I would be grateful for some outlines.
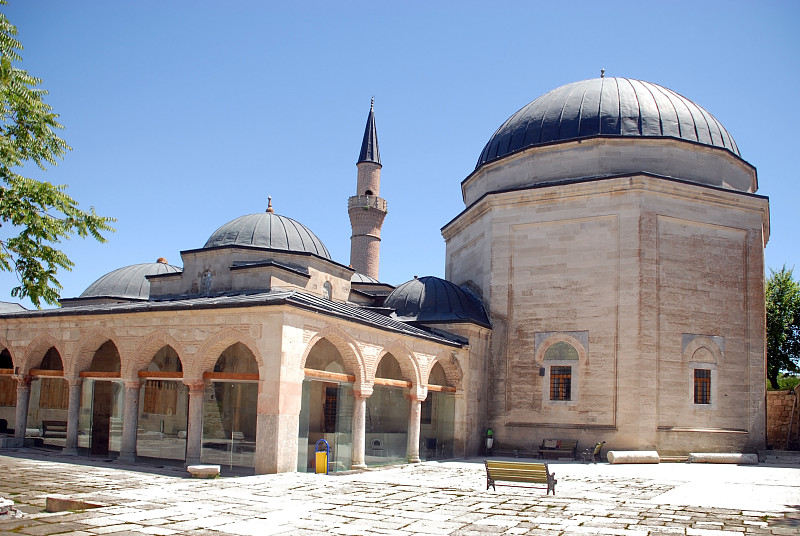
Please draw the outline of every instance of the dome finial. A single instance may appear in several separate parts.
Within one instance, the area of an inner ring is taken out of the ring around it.
[[[601,68],[601,78],[604,78],[605,69],[603,68]]]
[[[272,200],[271,196],[268,196],[268,206],[266,210],[267,213],[274,213],[274,210],[272,206]]]

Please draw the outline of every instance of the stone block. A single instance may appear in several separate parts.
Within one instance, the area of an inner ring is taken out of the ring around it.
[[[190,465],[186,468],[193,478],[215,478],[219,476],[220,472],[220,465],[213,465],[209,464],[207,465]]]
[[[641,464],[646,463],[660,463],[660,458],[658,452],[654,451],[609,451],[607,455],[608,461],[612,464],[635,463]]]
[[[106,504],[98,502],[79,499],[73,499],[67,496],[55,494],[46,497],[46,501],[45,510],[48,512],[58,512],[80,510],[84,510],[108,506]]]
[[[757,454],[734,453],[689,453],[689,463],[717,463],[740,464],[758,464],[759,462]]]

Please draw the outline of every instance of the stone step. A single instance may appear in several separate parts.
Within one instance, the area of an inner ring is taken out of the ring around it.
[[[768,464],[793,464],[800,465],[800,451],[774,450],[766,450],[765,463]]]

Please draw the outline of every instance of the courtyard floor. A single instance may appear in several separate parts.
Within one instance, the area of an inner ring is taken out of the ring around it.
[[[180,468],[134,465],[72,457],[35,449],[3,450],[0,456],[0,497],[13,500],[22,517],[0,517],[0,536],[26,534],[33,536],[64,534],[72,536],[110,535],[260,535],[394,535],[398,536],[511,534],[516,535],[595,535],[641,536],[658,535],[717,536],[747,534],[800,535],[800,466],[746,466],[691,464],[621,465],[550,462],[558,480],[555,497],[540,489],[501,487],[488,492],[481,459],[423,463],[331,476],[294,473],[252,476],[227,476],[213,480],[190,479]],[[100,502],[108,506],[90,510],[44,513],[45,498],[54,494]]]

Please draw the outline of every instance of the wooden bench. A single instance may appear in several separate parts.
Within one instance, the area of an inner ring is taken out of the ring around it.
[[[552,458],[571,457],[573,461],[577,459],[577,440],[566,440],[544,439],[538,451],[539,455],[539,459],[548,458]]]
[[[45,438],[49,437],[52,438],[66,438],[67,430],[67,421],[42,420],[42,437]]]
[[[546,486],[517,486],[520,487],[534,487],[543,489],[547,489],[547,495],[551,490],[555,496],[555,486],[557,482],[554,473],[550,473],[546,463],[532,462],[515,462],[491,460],[484,460],[486,469],[487,479],[487,490],[491,487],[496,490],[495,484],[501,485],[514,486],[514,484],[498,484],[498,481],[528,483],[537,484],[545,484]]]

